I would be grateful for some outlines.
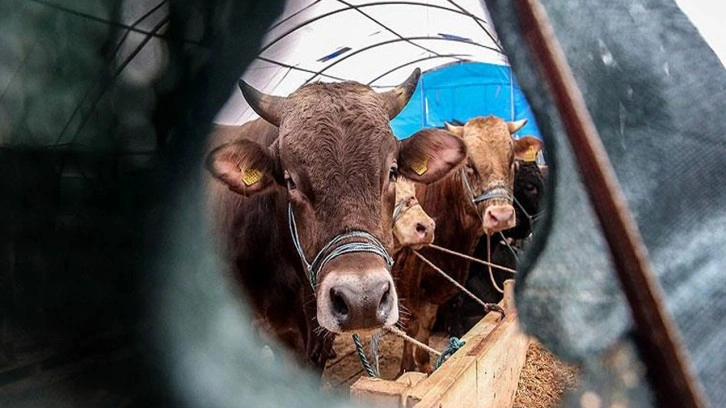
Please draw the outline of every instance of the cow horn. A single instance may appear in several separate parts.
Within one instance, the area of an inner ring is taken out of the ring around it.
[[[528,123],[527,119],[520,119],[522,120],[511,122],[507,122],[508,128],[510,134],[513,134],[520,130],[520,129]]]
[[[286,98],[264,94],[242,80],[240,79],[238,83],[240,89],[245,99],[253,110],[261,117],[268,122],[278,127],[279,127],[281,120],[281,112],[283,104]]]
[[[401,84],[392,90],[383,93],[387,106],[390,120],[392,119],[401,112],[415,91],[421,72],[420,68],[416,68],[410,76]]]

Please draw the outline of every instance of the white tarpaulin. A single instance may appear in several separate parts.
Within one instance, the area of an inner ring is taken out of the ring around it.
[[[244,73],[243,79],[263,92],[283,96],[312,81],[334,82],[344,80],[353,80],[370,85],[378,90],[386,90],[400,83],[418,66],[423,71],[461,61],[471,61],[507,65],[506,58],[497,39],[487,11],[479,0],[368,1],[364,0],[289,0],[281,16],[268,32],[263,41],[259,55]],[[243,99],[241,94],[235,87],[229,100],[214,121],[221,124],[240,124],[257,117]]]

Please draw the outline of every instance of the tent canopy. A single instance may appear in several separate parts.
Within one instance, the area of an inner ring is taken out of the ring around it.
[[[516,134],[533,136],[541,139],[533,114],[523,94],[514,80],[509,66],[485,63],[463,62],[432,70],[424,73],[415,92],[406,107],[391,123],[395,135],[400,138],[405,138],[423,128],[443,126],[445,121],[457,120],[463,123],[471,117],[493,115],[509,120],[528,119],[527,124]]]
[[[408,107],[392,122],[393,133],[400,138],[407,137],[423,127],[442,126],[444,121],[456,119],[464,121],[472,117],[492,114],[508,120],[527,118],[530,124],[519,133],[540,137],[527,103],[513,79],[507,61],[485,8],[477,0],[380,1],[307,0],[292,0],[287,2],[284,12],[267,33],[258,56],[243,75],[243,79],[264,93],[286,96],[302,85],[315,81],[332,82],[352,80],[367,84],[379,91],[388,90],[400,83],[418,66],[425,73]],[[216,117],[215,122],[222,124],[241,124],[257,117],[244,100],[239,90],[234,89],[228,102]]]

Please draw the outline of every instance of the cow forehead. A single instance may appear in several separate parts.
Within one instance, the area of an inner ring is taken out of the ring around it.
[[[393,152],[397,152],[397,145],[390,127],[388,115],[380,96],[367,86],[356,83],[349,82],[330,84],[317,83],[304,86],[289,96],[280,127],[280,153],[287,162],[300,162],[304,165],[313,166],[318,162],[330,166],[340,165],[363,158],[374,161],[373,165],[380,167],[380,163]]]
[[[475,164],[486,166],[494,166],[497,164],[502,164],[508,166],[513,159],[514,141],[509,132],[507,124],[504,120],[492,116],[484,118],[474,118],[466,123],[464,129],[464,140],[467,145],[470,157]]]

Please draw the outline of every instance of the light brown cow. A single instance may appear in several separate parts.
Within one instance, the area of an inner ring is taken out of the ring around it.
[[[410,247],[418,249],[433,242],[435,231],[435,223],[431,217],[423,210],[415,195],[415,183],[403,176],[399,176],[396,182],[396,204],[393,215],[393,228],[394,246],[393,253],[397,253],[405,247]]]
[[[429,129],[420,132],[442,136],[453,133],[465,142],[468,152],[468,158],[464,167],[437,183],[426,186],[417,186],[416,194],[424,210],[435,219],[437,227],[435,244],[472,256],[480,237],[513,227],[516,222],[514,209],[512,205],[512,190],[514,175],[514,160],[516,155],[522,155],[532,146],[539,146],[539,140],[528,136],[516,141],[512,136],[526,121],[510,122],[491,116],[471,119],[463,126],[447,126],[447,131],[440,129]],[[406,333],[427,344],[438,307],[458,293],[458,289],[410,252],[402,251],[397,258],[394,271],[402,304],[412,313],[406,325]],[[470,261],[424,248],[420,252],[460,283],[466,282]],[[409,343],[405,343],[401,366],[401,372],[417,369],[424,372],[431,372],[432,368],[428,354],[417,349],[415,353]]]
[[[466,157],[465,144],[456,136],[438,137],[423,135],[397,142],[388,123],[404,106],[415,88],[420,73],[417,69],[402,85],[389,92],[378,94],[369,87],[355,82],[307,84],[286,98],[264,95],[243,82],[239,86],[251,107],[263,118],[241,126],[237,131],[226,129],[227,142],[213,149],[207,156],[207,168],[215,179],[210,196],[212,217],[216,220],[225,260],[231,272],[245,291],[257,322],[292,349],[303,362],[321,369],[329,355],[330,341],[322,341],[325,333],[344,333],[390,326],[399,321],[398,299],[390,272],[393,241],[391,229],[394,204],[394,181],[399,173],[417,182],[428,183],[444,177]],[[428,171],[420,174],[411,166],[421,161],[428,162]]]

